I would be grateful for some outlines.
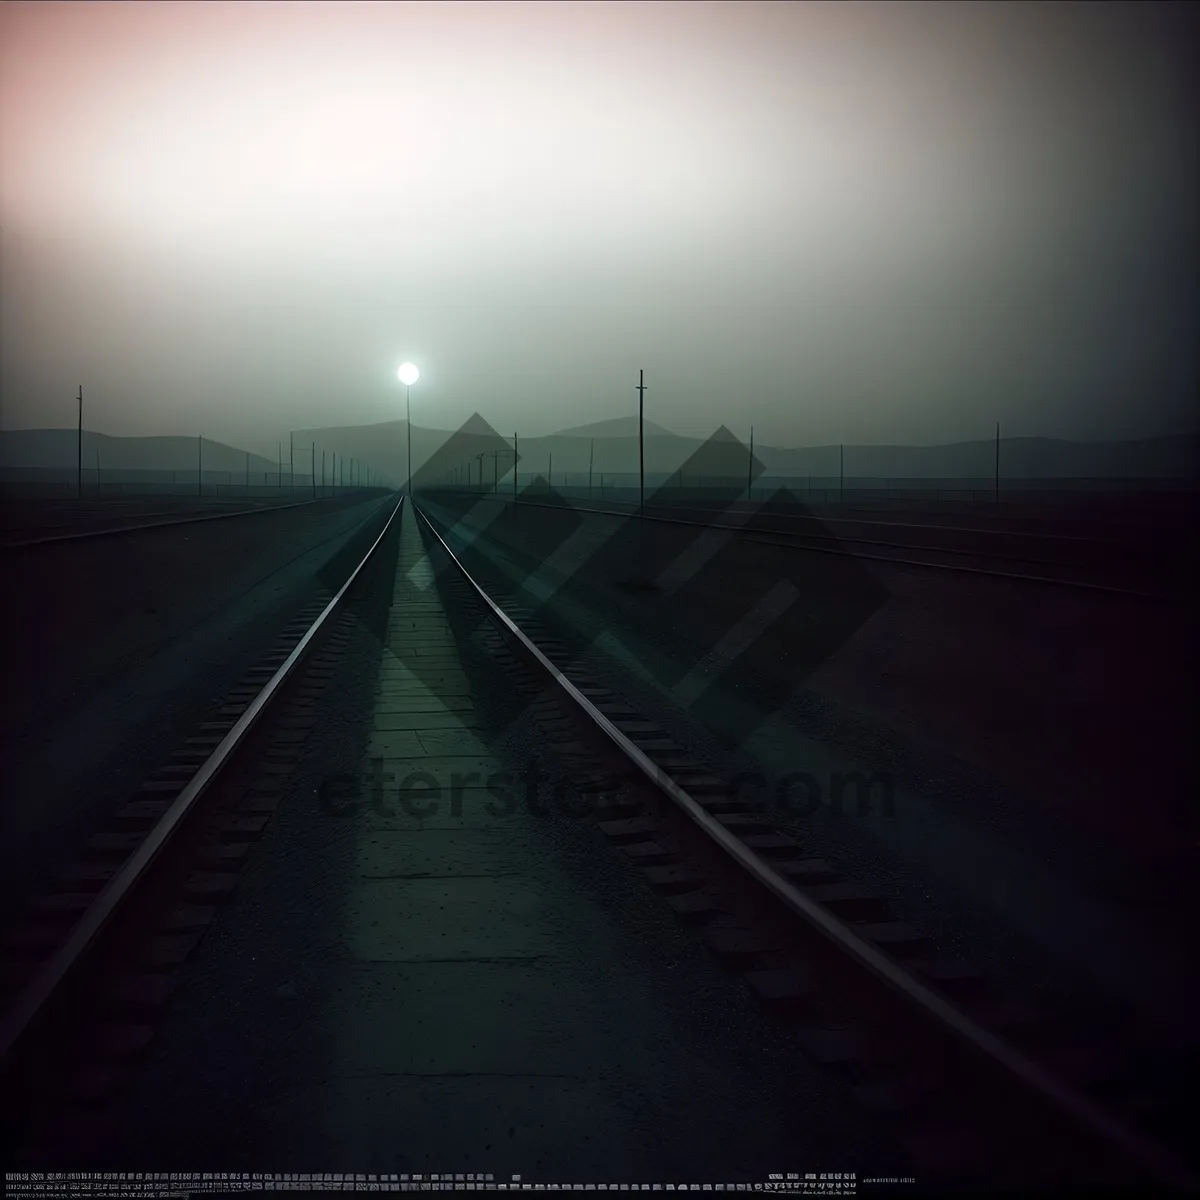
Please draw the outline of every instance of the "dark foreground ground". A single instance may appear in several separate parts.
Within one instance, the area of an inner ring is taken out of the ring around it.
[[[427,561],[411,514],[374,568],[366,603],[314,693],[299,760],[278,782],[279,807],[234,890],[185,964],[147,1055],[85,1129],[13,1165],[68,1170],[519,1172],[542,1182],[758,1181],[773,1171],[856,1171],[860,1178],[904,1176],[906,1159],[890,1130],[856,1103],[852,1081],[813,1063],[787,1028],[766,1018],[742,983],[722,970],[589,823],[482,811],[476,797],[427,817],[372,808],[360,789],[375,756],[403,770],[488,762],[519,772],[532,760],[554,770],[542,730],[515,697],[511,666],[497,659]],[[635,702],[720,775],[748,772],[770,800],[781,777],[802,771],[816,786],[817,804],[772,812],[819,855],[896,902],[907,919],[998,977],[1050,997],[1117,1038],[1184,1064],[1195,1043],[1194,873],[1198,840],[1185,751],[1193,633],[1185,611],[1122,599],[817,556],[616,518],[445,499],[423,504],[473,570],[533,602],[580,663]],[[26,766],[5,816],[27,845],[59,846],[101,806],[87,780],[130,780],[220,686],[219,677],[312,594],[339,582],[377,504],[284,512],[136,535],[139,552],[116,573],[100,551],[50,558],[24,589],[24,629],[48,631],[28,645],[9,635],[31,698],[8,697],[6,759]],[[834,802],[835,772],[876,776],[871,796]],[[358,806],[330,810],[325,785],[343,775],[359,781]],[[410,730],[412,714],[440,706],[438,725]]]
[[[359,791],[356,804],[329,809],[323,785],[341,775],[360,780],[371,756],[443,774],[450,765],[488,763],[518,772],[532,759],[546,766],[546,799],[562,784],[531,711],[515,701],[512,667],[496,660],[455,593],[433,578],[414,519],[407,513],[402,530],[372,567],[369,594],[330,670],[307,700],[316,719],[280,789],[278,809],[238,885],[178,978],[178,991],[147,1055],[112,1101],[51,1143],[20,1149],[16,1167],[125,1171],[490,1172],[497,1181],[518,1176],[547,1185],[763,1182],[774,1171],[852,1172],[903,1176],[904,1154],[853,1100],[851,1081],[812,1063],[789,1028],[768,1018],[738,978],[724,971],[590,822],[541,816],[524,807],[497,816],[483,808],[480,787],[468,788],[461,805],[418,816],[402,811],[390,786],[379,810]]]

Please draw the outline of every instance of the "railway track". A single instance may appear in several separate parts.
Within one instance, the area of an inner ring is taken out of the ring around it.
[[[78,541],[186,524],[245,516],[303,506],[316,502],[309,500],[301,500],[214,512],[189,513],[172,510],[133,513],[127,522],[82,529],[56,526],[42,527],[31,534],[28,529],[12,528],[0,530],[0,551],[13,551],[41,546]]]
[[[1138,574],[1141,579],[1149,575],[1148,586],[1126,586],[1130,570],[1115,571],[1096,557],[1099,553],[1131,554],[1131,548],[1120,543],[1043,534],[913,524],[893,521],[871,522],[848,518],[804,517],[825,527],[874,525],[898,530],[918,530],[985,539],[1026,539],[1031,546],[1057,544],[1089,550],[1090,561],[1071,562],[1036,550],[1019,551],[988,549],[982,546],[944,546],[924,542],[892,540],[871,535],[856,536],[847,530],[840,533],[815,533],[749,524],[755,513],[722,512],[723,520],[715,521],[668,515],[647,504],[646,521],[735,532],[748,541],[901,566],[944,571],[1113,594],[1144,600],[1166,601],[1183,580],[1184,570],[1150,560],[1148,569]],[[616,509],[573,503],[551,504],[523,496],[518,507],[567,508],[578,512],[626,518],[637,515],[636,507]]]
[[[1014,1010],[962,965],[932,956],[922,935],[892,918],[885,903],[775,829],[725,781],[708,773],[625,699],[565,665],[562,644],[513,599],[471,575],[425,514],[401,503],[338,593],[282,634],[277,648],[249,672],[216,719],[155,776],[50,894],[37,899],[3,943],[6,991],[0,1034],[7,1123],[50,1154],[90,1124],[72,1105],[96,1105],[112,1093],[150,1042],[179,976],[271,820],[298,745],[315,724],[322,692],[373,580],[372,569],[390,538],[423,539],[426,557],[400,563],[410,577],[429,562],[440,599],[389,616],[390,644],[400,661],[385,663],[370,749],[372,762],[416,765],[480,757],[456,633],[439,615],[442,602],[464,615],[465,627],[512,675],[513,695],[526,705],[603,835],[722,965],[739,974],[773,1020],[788,1026],[814,1062],[849,1079],[860,1101],[906,1149],[922,1187],[985,1182],[998,1188],[1089,1185],[1185,1188],[1195,1183],[1191,1168],[1156,1138],[1154,1127],[1119,1114],[1104,1100],[1122,1085],[1111,1071],[1094,1074],[1095,1054],[1028,1012]]]
[[[1000,537],[1096,546],[1101,549],[1120,549],[1124,543],[1110,538],[1025,528],[1015,528],[998,523],[991,525],[970,525],[913,519],[902,514],[887,516],[872,511],[871,515],[853,516],[812,513],[764,506],[757,515],[770,519],[802,526],[807,523],[823,526],[860,526],[928,531],[938,533],[990,537]],[[732,511],[729,507],[724,508],[689,504],[682,511],[703,512],[721,515]],[[647,509],[658,509],[667,515],[673,506],[650,504]],[[749,511],[755,512],[751,501]]]

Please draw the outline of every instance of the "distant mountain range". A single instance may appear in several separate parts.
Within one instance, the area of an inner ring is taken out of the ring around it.
[[[1001,476],[1008,479],[1195,479],[1200,471],[1200,435],[1184,434],[1134,440],[1086,442],[1044,438],[1006,438],[1000,443]],[[638,471],[637,418],[624,417],[517,441],[522,472],[586,475],[590,461],[595,472],[624,474]],[[844,466],[846,479],[991,479],[995,467],[995,444],[991,441],[968,441],[935,446],[845,445]],[[476,414],[456,432],[412,426],[412,461],[417,479],[471,478],[502,478],[512,464],[512,442]],[[314,456],[318,475],[325,452],[330,473],[335,453],[339,461],[365,463],[392,485],[402,484],[406,474],[407,438],[403,420],[374,425],[295,431],[295,473],[307,479]],[[723,426],[707,439],[679,436],[647,421],[645,441],[646,471],[657,476],[677,472],[740,476],[747,469],[749,449]],[[83,431],[83,466],[90,472],[98,455],[103,472],[196,471],[199,446],[196,437],[113,437]],[[77,458],[76,431],[72,429],[0,430],[0,469],[75,470]],[[760,474],[794,478],[837,479],[842,451],[837,445],[791,448],[755,444],[754,451]],[[226,472],[236,483],[247,469],[247,452],[206,438],[203,443],[204,471]],[[278,473],[278,462],[250,453],[248,463],[252,476]],[[283,471],[286,479],[288,447],[285,443]]]
[[[205,470],[245,472],[247,464],[247,451],[206,438],[171,436],[135,437],[115,437],[85,430],[82,435],[82,458],[85,469],[94,470],[97,457],[103,470],[144,469],[195,471],[199,460]],[[0,466],[54,468],[76,466],[78,452],[77,431],[73,429],[0,430]],[[249,457],[250,472],[278,471],[278,464],[252,452]]]
[[[635,416],[621,416],[581,426],[564,429],[551,436],[558,437],[613,437],[638,436],[638,422]],[[644,420],[643,427],[645,436],[662,436],[675,437],[670,431],[650,420]]]

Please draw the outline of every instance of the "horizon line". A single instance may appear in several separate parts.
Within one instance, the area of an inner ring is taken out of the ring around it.
[[[993,443],[995,434],[939,442],[869,442],[833,441],[802,444],[756,443],[757,448],[796,451],[834,448],[839,446],[865,448],[935,449],[975,443]],[[1042,434],[999,435],[1002,442],[1026,441],[1047,441],[1081,445],[1127,443],[1166,439],[1200,438],[1200,428],[1167,433],[1112,437],[1070,437]],[[249,453],[260,453],[217,437],[193,433],[113,434],[85,427],[83,431],[93,436],[118,440],[147,440],[156,438],[201,439]],[[588,435],[569,429],[540,434],[517,434],[532,441],[558,437],[586,439],[620,440],[635,437],[637,433]],[[77,426],[29,426],[16,428],[0,428],[0,435],[42,432],[77,434]],[[719,426],[706,436],[676,433],[656,424],[661,433],[646,433],[645,437],[667,437],[704,443],[729,426]],[[357,425],[320,427],[326,430],[346,431],[376,429],[386,425],[405,426],[403,418]],[[445,434],[448,438],[462,432],[467,422],[453,429],[423,425],[413,422],[412,429]],[[319,432],[318,426],[288,431],[293,434],[311,434]],[[490,432],[507,440],[507,436],[488,423]],[[748,441],[729,431],[741,444],[748,445]]]

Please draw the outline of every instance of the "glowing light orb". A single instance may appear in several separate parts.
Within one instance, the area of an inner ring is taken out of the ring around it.
[[[414,364],[405,362],[398,370],[398,376],[401,382],[407,386],[409,386],[416,382],[419,377],[419,373],[418,369]]]

